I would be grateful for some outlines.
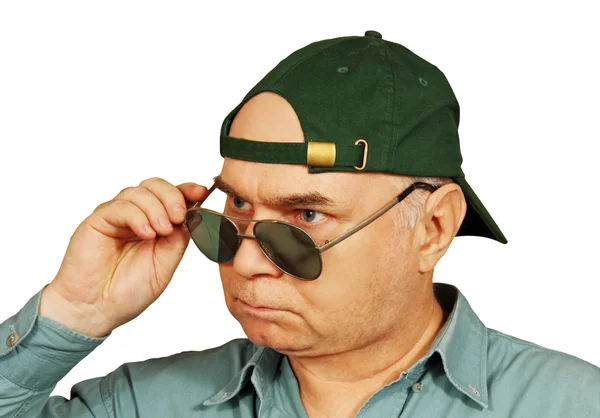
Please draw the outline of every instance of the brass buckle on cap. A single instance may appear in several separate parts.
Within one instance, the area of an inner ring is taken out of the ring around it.
[[[359,170],[363,170],[366,166],[367,162],[368,150],[368,144],[366,140],[362,139],[357,139],[359,140],[355,141],[354,145],[359,145],[357,144],[363,143],[365,147],[363,154],[363,159],[362,166],[360,167],[354,166],[354,169]]]
[[[309,141],[307,149],[307,165],[315,167],[334,167],[335,163],[336,155],[336,148],[335,143],[331,142],[327,142]]]

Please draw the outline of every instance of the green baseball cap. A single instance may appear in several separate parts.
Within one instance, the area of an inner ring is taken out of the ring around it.
[[[412,176],[450,177],[461,187],[467,202],[467,211],[457,235],[483,236],[507,244],[506,238],[466,180],[461,168],[462,160],[459,143],[459,104],[445,75],[436,67],[402,45],[382,39],[381,33],[370,30],[363,36],[341,37],[314,42],[292,53],[284,59],[250,90],[239,104],[227,115],[222,124],[220,138],[220,156],[255,162],[307,165],[309,174],[336,171],[359,172],[381,172]],[[298,116],[304,135],[305,143],[264,142],[228,136],[233,119],[245,102],[263,91],[274,92],[288,101]]]

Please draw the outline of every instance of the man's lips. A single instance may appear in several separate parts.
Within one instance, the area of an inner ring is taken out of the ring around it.
[[[254,305],[243,300],[238,298],[239,301],[244,305],[249,308],[257,310],[265,311],[281,311],[284,309],[280,309],[275,307],[259,305]]]

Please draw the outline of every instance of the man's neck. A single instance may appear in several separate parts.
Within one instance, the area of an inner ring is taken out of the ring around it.
[[[396,335],[390,335],[386,339],[355,350],[318,357],[296,357],[288,356],[292,368],[300,386],[300,396],[307,412],[311,411],[318,416],[326,416],[326,412],[335,412],[336,416],[355,416],[362,405],[376,392],[382,387],[398,378],[402,372],[407,370],[426,353],[446,321],[448,315],[434,298],[427,307],[409,323]]]

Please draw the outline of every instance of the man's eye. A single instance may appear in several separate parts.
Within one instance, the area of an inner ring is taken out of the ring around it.
[[[238,197],[234,196],[228,196],[226,207],[231,210],[236,211],[239,215],[237,216],[248,216],[247,212],[252,210],[249,203],[242,199]],[[241,214],[244,213],[244,215]]]
[[[233,197],[233,205],[238,209],[242,209],[242,207],[246,202],[243,200],[237,197]]]
[[[306,209],[301,209],[301,220],[306,224],[316,224],[319,220],[324,218],[325,214],[314,210]],[[249,209],[243,206],[249,204],[242,199],[233,195],[231,198],[231,203],[235,209],[242,211],[243,210],[247,210]]]
[[[302,220],[307,223],[316,223],[313,221],[319,217],[317,215],[325,216],[325,215],[319,212],[313,210],[305,209],[303,210],[302,211]]]

